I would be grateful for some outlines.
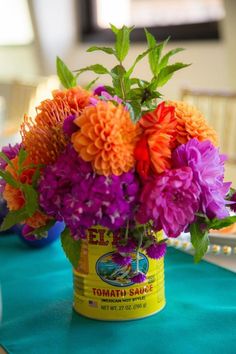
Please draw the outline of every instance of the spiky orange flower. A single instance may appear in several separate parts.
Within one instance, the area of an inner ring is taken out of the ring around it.
[[[185,102],[181,101],[168,101],[168,105],[175,106],[175,116],[177,120],[177,126],[176,128],[177,132],[176,141],[177,145],[187,143],[191,138],[196,138],[200,141],[210,140],[214,145],[217,145],[217,135],[214,129],[209,126],[206,121],[202,113],[195,107]]]
[[[174,107],[166,106],[164,102],[161,102],[154,111],[146,114],[140,119],[139,124],[143,128],[143,133],[135,148],[135,157],[137,161],[137,170],[142,178],[145,179],[152,173],[161,173],[172,166],[170,165],[171,157],[171,150],[175,136],[175,130],[177,122],[174,116]]]
[[[89,104],[89,100],[91,93],[79,87],[75,87],[64,91],[53,91],[53,99],[48,99],[42,102],[36,109],[37,114],[34,120],[27,116],[24,117],[24,121],[21,127],[22,142],[25,149],[34,163],[39,163],[48,164],[53,163],[64,149],[68,141],[68,139],[63,131],[63,123],[66,117],[72,114],[77,114]]]
[[[20,189],[16,188],[11,185],[7,183],[4,189],[3,194],[3,198],[7,201],[7,206],[10,211],[15,211],[20,209],[24,207],[25,201],[24,195]],[[14,167],[13,169],[9,164],[6,168],[6,172],[7,171],[13,176],[16,181],[23,183],[31,184],[33,175],[36,169],[31,167],[27,168],[31,163],[27,157],[23,165],[24,169],[19,176],[16,172],[18,168],[18,156],[11,160]],[[30,226],[36,228],[44,226],[49,219],[49,217],[40,211],[36,211],[33,216],[23,221],[23,223],[27,223]]]
[[[83,160],[91,162],[94,169],[97,173],[107,176],[113,174],[118,176],[124,172],[128,172],[133,167],[135,162],[133,153],[139,132],[139,128],[131,121],[130,114],[122,105],[115,106],[112,102],[98,102],[96,106],[89,106],[84,109],[80,116],[77,117],[74,122],[81,129],[72,135],[72,142],[75,149]]]

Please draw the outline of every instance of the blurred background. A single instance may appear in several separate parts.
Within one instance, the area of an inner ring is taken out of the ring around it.
[[[135,25],[136,29],[132,34],[133,44],[125,64],[130,65],[138,54],[147,48],[142,27],[148,28],[160,41],[172,36],[166,49],[169,50],[175,47],[182,47],[187,50],[178,54],[175,60],[193,64],[189,67],[176,73],[174,77],[161,91],[167,99],[183,99],[197,105],[218,132],[222,151],[228,154],[229,158],[227,165],[226,178],[236,181],[236,46],[235,42],[236,28],[236,0],[230,0],[72,0],[0,0],[0,129],[1,145],[19,140],[17,132],[24,114],[35,115],[35,107],[44,99],[50,96],[51,90],[60,87],[56,75],[55,57],[59,55],[72,71],[91,64],[100,63],[111,68],[114,64],[113,58],[103,53],[86,53],[86,49],[94,43],[108,45],[114,40],[107,29],[110,22],[117,26],[128,25]],[[143,59],[137,67],[135,74],[146,80],[150,77],[147,61]],[[85,72],[80,78],[79,84],[83,86],[96,76]],[[108,83],[109,78],[104,77],[104,83]]]

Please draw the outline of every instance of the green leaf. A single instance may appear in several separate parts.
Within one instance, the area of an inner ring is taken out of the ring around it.
[[[62,232],[61,237],[61,241],[63,249],[67,257],[71,263],[73,267],[73,268],[77,269],[80,256],[81,244],[81,240],[74,240],[68,228],[67,228]]]
[[[208,228],[213,229],[217,229],[217,230],[222,228],[227,227],[235,223],[236,223],[236,216],[230,216],[223,219],[219,219],[215,218],[211,220],[207,223]]]
[[[159,66],[160,70],[165,67],[168,63],[170,57],[184,50],[184,48],[178,48],[171,50],[161,58]]]
[[[50,220],[47,224],[37,229],[35,229],[28,233],[28,235],[34,234],[34,235],[38,236],[39,239],[44,238],[45,238],[49,235],[47,235],[48,230],[49,230],[55,225],[56,221],[57,220]]]
[[[22,166],[22,165],[26,159],[27,157],[27,152],[22,148],[21,148],[18,155],[18,165],[20,169]]]
[[[1,226],[0,231],[4,231],[7,230],[16,224],[21,222],[28,218],[29,216],[25,208],[23,208],[16,211],[10,211],[6,216]]]
[[[152,51],[154,51],[156,47],[152,47],[148,49],[139,55],[138,56],[135,60],[133,64],[129,70],[128,69],[127,74],[129,77],[132,73],[135,67],[139,61],[140,61],[148,54]]]
[[[130,112],[131,118],[134,123],[135,123],[140,119],[141,115],[141,107],[142,109],[140,102],[138,101],[131,100],[133,101],[128,104],[126,104]]]
[[[129,28],[125,26],[124,26],[116,32],[116,36],[115,49],[116,56],[120,63],[124,60],[128,53],[130,45],[130,32],[131,32],[133,28]]]
[[[105,86],[104,85],[105,89],[110,95],[114,96],[115,95],[115,91],[113,87],[106,85]]]
[[[57,68],[57,74],[60,80],[62,85],[66,88],[70,88],[75,86],[77,85],[76,78],[63,61],[58,57],[57,58],[56,64]]]
[[[22,184],[21,187],[21,189],[24,195],[25,201],[25,209],[29,217],[30,217],[36,212],[39,207],[38,202],[38,194],[32,185],[26,184]]]
[[[190,225],[191,242],[195,250],[194,260],[196,264],[197,263],[200,261],[207,251],[209,244],[208,231],[202,231],[199,224],[198,223],[194,223]]]
[[[189,66],[190,64],[179,63],[175,63],[175,64],[164,67],[160,72],[158,76],[157,85],[157,87],[161,87],[172,77],[173,73],[179,70]]]
[[[86,90],[90,90],[91,86],[92,88],[95,83],[99,78],[98,76],[97,78],[96,78],[89,83],[85,88]]]
[[[149,52],[149,62],[151,70],[154,76],[157,76],[160,70],[159,65],[159,63],[161,56],[162,51],[168,42],[170,37],[169,37],[164,41],[157,45],[157,42],[154,36],[149,32],[145,29],[146,36],[149,48],[155,49]]]
[[[32,184],[33,188],[36,188],[37,187],[37,183],[40,176],[40,166],[37,166],[36,170],[35,170],[33,175],[32,178]]]
[[[151,51],[149,54],[149,64],[152,72],[155,76],[156,69],[158,62],[157,52],[155,51]],[[149,48],[153,49],[154,48],[157,46],[157,42],[154,36],[146,29],[145,28],[145,32],[147,41]]]
[[[87,52],[101,51],[104,52],[108,54],[115,54],[115,52],[113,48],[107,47],[103,47],[93,46],[89,48],[88,47]]]
[[[96,65],[92,65],[75,71],[77,72],[76,76],[78,76],[84,72],[89,71],[91,71],[97,74],[109,74],[108,68],[107,70],[103,65],[99,64],[94,64]]]
[[[118,96],[123,99],[125,99],[126,93],[126,92],[129,88],[127,84],[129,81],[125,76],[126,72],[123,66],[121,65],[116,65],[111,71],[112,81],[115,93]]]
[[[1,151],[0,152],[0,158],[2,158],[6,163],[12,167],[12,169],[16,171],[16,169],[12,162],[7,156],[6,154]]]
[[[111,29],[114,34],[117,34],[119,30],[116,26],[110,23],[110,25]]]
[[[20,187],[19,186],[19,182],[15,180],[13,176],[7,171],[4,171],[0,170],[0,177],[1,177],[10,185],[16,188]]]

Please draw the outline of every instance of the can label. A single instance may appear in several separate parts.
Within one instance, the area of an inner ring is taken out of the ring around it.
[[[114,251],[114,239],[112,233],[105,229],[96,227],[88,230],[87,239],[82,240],[81,255],[77,270],[74,270],[74,307],[77,312],[85,316],[96,319],[105,320],[127,320],[136,319],[148,316],[161,310],[165,305],[164,282],[164,259],[152,260],[143,253],[139,253],[139,270],[146,274],[146,281],[140,284],[136,284],[132,282],[132,278],[136,269],[136,254],[131,254],[132,260],[131,264],[127,266],[120,266],[113,262],[112,257]]]

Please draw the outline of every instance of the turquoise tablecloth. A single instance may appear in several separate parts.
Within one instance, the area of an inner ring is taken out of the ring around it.
[[[166,259],[166,286],[167,304],[165,309],[157,315],[142,320],[125,322],[101,322],[84,318],[73,312],[72,307],[72,279],[70,267],[58,243],[52,245],[47,248],[38,250],[30,249],[15,236],[0,236],[0,278],[2,290],[3,310],[3,317],[0,329],[0,344],[11,353],[36,354],[76,354],[112,353],[113,354],[166,353],[192,354],[197,353],[218,354],[236,354],[236,278],[235,274],[204,262],[199,265],[194,265],[190,256],[173,249],[169,249]]]

